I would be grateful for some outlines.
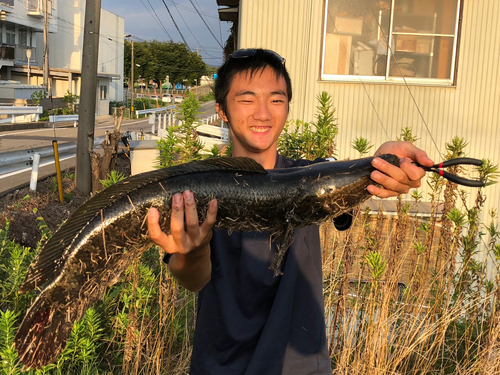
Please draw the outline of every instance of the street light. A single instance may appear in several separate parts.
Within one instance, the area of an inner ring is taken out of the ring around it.
[[[131,96],[131,117],[133,120],[134,116],[133,114],[134,112],[134,45],[131,34],[125,34],[124,36],[129,38],[131,45]]]
[[[31,49],[27,49],[26,51],[28,67],[27,80],[28,85],[30,85],[30,64],[31,56],[32,52]]]

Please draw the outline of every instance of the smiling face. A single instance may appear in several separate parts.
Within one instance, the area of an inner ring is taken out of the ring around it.
[[[275,164],[277,148],[277,140],[285,124],[288,114],[288,100],[286,83],[283,77],[278,78],[274,71],[270,67],[256,72],[252,77],[248,72],[238,73],[234,77],[226,99],[227,114],[223,112],[217,103],[216,108],[223,121],[229,123],[233,144],[233,156],[246,156],[254,159],[268,169],[272,169]]]

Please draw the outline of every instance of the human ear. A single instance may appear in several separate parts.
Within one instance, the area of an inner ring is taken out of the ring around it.
[[[215,108],[220,117],[224,122],[229,123],[228,118],[225,113],[220,106],[219,103],[216,103]]]

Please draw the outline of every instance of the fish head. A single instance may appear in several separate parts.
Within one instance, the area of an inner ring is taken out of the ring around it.
[[[301,226],[320,223],[328,218],[334,218],[344,213],[349,212],[355,207],[372,196],[367,190],[368,185],[376,183],[369,177],[375,169],[372,165],[373,157],[361,159],[318,163],[310,166],[310,172],[303,179],[295,206],[297,207],[296,212],[300,212],[300,217],[296,218],[296,222],[301,224]],[[399,157],[388,154],[380,157],[394,165],[399,166]]]

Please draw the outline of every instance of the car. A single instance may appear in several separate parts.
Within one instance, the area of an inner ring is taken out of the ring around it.
[[[155,100],[159,99],[158,98],[158,96],[153,94],[153,95],[150,96],[150,99]]]
[[[184,102],[184,97],[180,96],[175,96],[174,101],[174,103],[180,103]]]
[[[171,94],[163,94],[162,97],[162,102],[169,103],[171,103],[173,100],[173,98]]]
[[[145,98],[146,97],[145,94],[142,94],[138,93],[137,95],[136,93],[136,98]]]

